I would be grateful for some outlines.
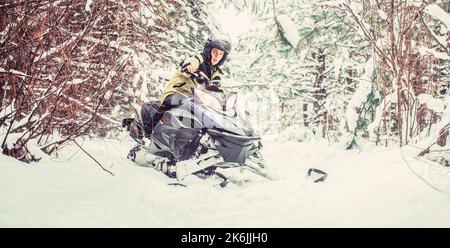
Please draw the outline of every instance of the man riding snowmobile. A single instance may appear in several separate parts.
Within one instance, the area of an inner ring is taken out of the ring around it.
[[[206,41],[202,54],[190,58],[181,64],[181,69],[176,72],[163,92],[160,99],[161,101],[162,110],[167,110],[175,106],[179,105],[180,98],[192,96],[192,88],[195,88],[195,85],[203,82],[199,82],[199,80],[191,77],[191,73],[197,72],[202,73],[214,84],[218,87],[220,86],[220,81],[223,74],[220,67],[225,61],[231,50],[231,43],[227,37],[223,36],[213,36]],[[182,95],[177,97],[177,94]]]
[[[159,104],[156,102],[144,103],[141,109],[141,117],[144,125],[143,130],[136,128],[131,130],[135,134],[131,134],[141,139],[144,137],[149,137],[155,124],[162,116],[164,112],[178,105],[185,99],[193,94],[192,90],[197,84],[211,83],[206,87],[220,87],[220,83],[223,73],[220,67],[226,60],[231,50],[231,42],[228,36],[220,34],[215,34],[206,40],[202,53],[189,58],[180,64],[180,68],[171,79],[161,95]],[[201,80],[192,76],[195,71],[201,74],[206,80]],[[126,123],[124,126],[130,124]]]
[[[223,64],[230,52],[231,46],[229,39],[223,36],[213,36],[206,41],[202,54],[193,57],[183,62],[180,68],[169,82],[158,103],[143,104],[139,118],[143,121],[141,127],[130,120],[125,119],[124,124],[130,131],[132,137],[139,142],[144,137],[148,137],[151,141],[146,153],[150,158],[143,159],[146,164],[149,160],[152,167],[163,172],[170,177],[175,177],[179,178],[185,168],[192,167],[185,172],[188,174],[197,169],[204,174],[221,175],[214,170],[219,167],[228,168],[240,166],[241,170],[246,169],[263,176],[268,176],[251,166],[242,167],[247,160],[256,160],[257,167],[264,168],[265,162],[262,158],[260,137],[256,134],[244,117],[236,112],[236,93],[225,94],[220,87],[220,81],[223,74],[219,67]],[[136,162],[138,160],[136,153],[144,147],[140,144],[130,151],[129,158]],[[208,106],[208,101],[215,101],[214,107]],[[198,88],[203,88],[206,93]]]

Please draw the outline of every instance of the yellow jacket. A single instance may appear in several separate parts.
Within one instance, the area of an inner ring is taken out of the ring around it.
[[[164,90],[160,98],[160,102],[162,103],[166,97],[173,94],[180,93],[186,96],[192,96],[193,94],[192,90],[199,83],[194,79],[192,79],[190,75],[181,71],[184,68],[188,65],[191,64],[195,65],[208,76],[211,75],[210,79],[220,79],[223,74],[220,68],[213,66],[209,66],[205,64],[202,55],[198,56],[195,56],[188,59],[182,64],[182,68],[178,69],[175,74],[170,80],[168,84]]]

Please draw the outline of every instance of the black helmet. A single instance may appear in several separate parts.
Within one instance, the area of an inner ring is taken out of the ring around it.
[[[208,38],[204,45],[203,54],[204,59],[209,63],[210,63],[211,59],[211,50],[214,48],[224,51],[224,55],[217,65],[218,66],[222,65],[223,63],[226,59],[231,50],[231,42],[228,36],[220,34],[216,34]]]

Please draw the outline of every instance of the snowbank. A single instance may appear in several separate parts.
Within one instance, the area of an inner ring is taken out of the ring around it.
[[[446,170],[431,163],[414,159],[416,150],[385,149],[377,147],[363,151],[345,151],[320,142],[275,142],[274,137],[264,140],[264,153],[269,163],[282,175],[277,181],[255,181],[239,186],[231,184],[222,189],[200,184],[185,188],[168,186],[166,177],[152,169],[134,166],[125,156],[132,142],[122,137],[121,139],[87,140],[82,144],[101,164],[116,175],[106,173],[76,147],[68,147],[60,153],[60,158],[45,158],[38,164],[25,164],[0,154],[0,227],[450,227],[449,197],[450,185]],[[326,171],[329,176],[324,183],[313,183],[305,177],[307,170],[312,167]],[[447,193],[437,192],[417,178],[410,168]]]
[[[282,142],[290,141],[299,142],[310,141],[314,136],[313,132],[309,129],[303,126],[295,125],[286,128],[282,131],[280,133],[278,137],[277,136],[277,141]]]

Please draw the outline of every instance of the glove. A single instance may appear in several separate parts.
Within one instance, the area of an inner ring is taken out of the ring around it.
[[[208,85],[207,85],[206,89],[210,91],[223,92],[223,90],[219,88],[221,84],[220,83],[220,78],[221,77],[217,76],[215,77],[211,80],[210,80]]]
[[[213,86],[220,87],[221,85],[221,80],[220,76],[218,76],[214,77],[210,82],[210,85],[215,85]]]

